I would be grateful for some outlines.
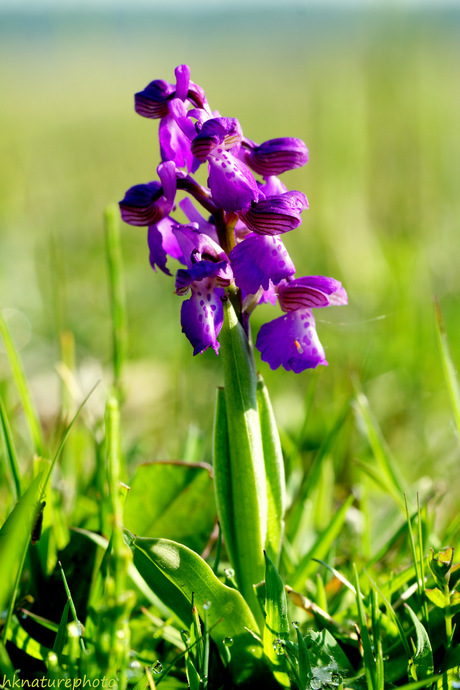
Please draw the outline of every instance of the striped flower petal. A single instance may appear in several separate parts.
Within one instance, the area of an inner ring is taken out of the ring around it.
[[[347,304],[347,294],[340,282],[332,278],[321,276],[310,276],[291,280],[284,280],[280,282],[277,289],[279,302],[283,311],[293,311],[306,308],[318,308],[333,305],[343,305]]]
[[[296,191],[291,191],[278,196],[271,196],[261,200],[256,203],[252,203],[250,207],[242,210],[239,215],[248,228],[254,232],[265,235],[276,235],[285,233],[298,227],[301,222],[301,212],[308,207],[308,201],[306,197],[303,193]]]

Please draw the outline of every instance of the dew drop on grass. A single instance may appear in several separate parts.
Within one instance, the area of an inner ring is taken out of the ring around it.
[[[334,688],[339,686],[341,684],[342,680],[340,674],[336,673],[332,673],[331,678],[331,684]]]
[[[211,607],[211,601],[206,601],[205,603],[204,601],[203,608],[205,610],[209,610]]]
[[[224,571],[226,578],[231,579],[234,577],[235,573],[233,569],[229,568],[225,568]]]
[[[314,676],[311,680],[310,684],[311,690],[321,690],[323,686],[322,682],[319,678],[315,677]]]
[[[180,632],[181,637],[184,643],[184,644],[188,645],[190,642],[190,638],[189,634],[187,630],[181,629]]]
[[[225,637],[223,641],[223,644],[228,647],[232,646],[234,642],[233,638],[229,637]]]
[[[153,665],[152,669],[155,674],[160,674],[163,670],[163,666],[162,664],[158,659]]]
[[[285,646],[285,641],[279,638],[275,638],[273,642],[273,648],[276,654],[278,655],[282,655],[284,654]]]
[[[294,621],[293,620],[292,625],[295,629],[297,629],[301,626],[299,626],[299,622],[298,621]]]

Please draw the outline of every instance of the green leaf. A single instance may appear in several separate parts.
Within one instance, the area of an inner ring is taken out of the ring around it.
[[[70,602],[71,601],[67,600],[63,610],[59,626],[53,646],[53,651],[57,654],[59,662],[60,661],[62,653],[67,637],[67,632],[68,616],[70,608]]]
[[[234,681],[238,683],[250,677],[256,678],[265,671],[262,646],[256,641],[249,631],[257,631],[257,624],[251,611],[240,593],[220,582],[206,562],[194,552],[183,545],[163,539],[134,538],[131,544],[135,564],[144,579],[170,609],[183,620],[187,619],[186,627],[190,627],[191,619],[192,596],[201,618],[204,620],[204,603],[211,602],[207,614],[210,634],[223,658],[227,658],[224,643],[225,638],[233,638],[230,668]],[[164,585],[169,582],[169,589]]]
[[[5,646],[3,640],[0,640],[0,672],[3,678],[3,682],[8,679],[9,683],[9,687],[13,687],[13,682],[14,682],[16,673]]]
[[[312,672],[309,652],[304,638],[301,632],[299,624],[292,622],[296,629],[298,649],[298,668],[299,678],[301,685],[301,690],[307,687],[308,678],[310,677]]]
[[[23,560],[25,551],[30,541],[32,525],[36,510],[42,478],[42,474],[38,474],[32,482],[12,511],[0,531],[0,612],[8,607],[14,589],[17,576]]]
[[[267,526],[266,549],[270,558],[277,568],[279,562],[281,544],[284,533],[284,516],[286,508],[286,494],[284,464],[280,440],[277,426],[267,388],[261,375],[259,373],[257,384],[257,397],[262,438],[267,488],[268,521]]]
[[[289,624],[286,592],[282,581],[274,565],[267,554],[265,554],[266,569],[265,574],[265,607],[266,615],[263,635],[264,653],[270,660],[275,670],[275,677],[283,687],[290,687],[290,682],[288,677],[283,643],[289,639]]]
[[[450,574],[453,562],[454,550],[451,546],[435,554],[434,550],[431,547],[428,559],[428,565],[438,586],[442,588],[448,585],[450,578]]]
[[[231,302],[227,300],[224,304],[224,322],[220,336],[221,350],[224,367],[226,405],[230,459],[231,494],[233,510],[227,511],[221,519],[231,514],[234,528],[223,531],[233,532],[235,541],[235,553],[233,565],[240,589],[256,617],[262,626],[262,618],[252,586],[262,580],[264,575],[264,564],[263,551],[266,539],[267,521],[267,494],[263,450],[257,401],[257,380],[253,356],[247,336],[237,317]],[[220,467],[217,461],[216,468]]]
[[[180,542],[198,552],[202,551],[208,541],[216,519],[216,509],[213,484],[210,466],[170,463],[155,462],[139,465],[131,482],[129,496],[124,512],[124,525],[132,533],[144,536],[154,537],[160,536]]]
[[[360,589],[358,573],[355,565],[354,565],[356,588],[356,601],[357,605],[361,639],[363,651],[364,663],[364,667],[368,688],[368,690],[376,690],[376,666],[374,658],[368,630],[366,617]]]
[[[42,645],[30,636],[21,626],[16,616],[13,616],[8,634],[7,639],[12,642],[15,646],[26,654],[34,658],[42,661],[46,661],[48,655],[51,650]]]
[[[191,690],[200,690],[201,680],[199,675],[189,654],[186,657],[186,673],[189,686]]]
[[[316,665],[320,664],[331,667],[342,673],[351,673],[352,667],[346,655],[339,644],[328,630],[324,628],[320,633],[310,629],[308,632],[309,645],[308,643],[308,651],[311,663]]]
[[[426,588],[425,593],[429,600],[437,607],[442,609],[450,605],[450,602],[439,589],[430,589]]]
[[[409,605],[405,604],[406,609],[410,616],[414,625],[416,634],[416,649],[413,657],[413,661],[416,673],[416,680],[423,678],[427,678],[433,675],[434,671],[433,653],[430,640],[427,632],[425,628]]]
[[[236,545],[232,487],[230,454],[227,417],[225,393],[224,388],[218,388],[217,393],[214,417],[213,440],[213,460],[215,493],[220,525],[224,538],[226,549],[232,563],[237,563],[237,550]]]

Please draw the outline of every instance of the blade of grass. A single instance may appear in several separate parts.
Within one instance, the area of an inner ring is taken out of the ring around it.
[[[62,653],[67,637],[67,633],[68,615],[70,608],[70,602],[67,600],[65,605],[63,611],[53,646],[53,651],[57,654],[59,662],[60,661]]]
[[[418,492],[417,495],[417,502],[418,524],[418,547],[419,567],[421,591],[422,614],[425,626],[428,628],[429,624],[428,603],[425,595],[425,561],[423,553],[424,547],[420,499]]]
[[[371,645],[361,593],[357,569],[354,563],[354,570],[356,586],[356,598],[362,646],[363,650],[365,675],[368,687],[368,690],[377,690],[376,667]]]
[[[287,524],[287,531],[291,542],[295,541],[300,525],[305,502],[307,498],[316,487],[321,476],[323,463],[325,459],[331,451],[334,443],[347,418],[350,408],[350,398],[343,407],[338,416],[332,428],[325,437],[308,472],[305,474],[296,496],[292,502],[290,511],[288,511]]]
[[[301,690],[307,689],[308,680],[312,673],[312,670],[310,658],[307,646],[302,634],[298,623],[292,622],[296,630],[298,647],[298,654],[299,676]]]
[[[72,428],[80,413],[87,401],[94,391],[100,382],[98,381],[92,388],[82,402],[70,423],[67,427],[61,439],[60,443],[51,463],[42,488],[40,496],[40,500],[42,501],[46,492],[46,488],[51,477],[52,472],[56,463],[59,458],[65,444]]]
[[[82,625],[78,618],[76,610],[63,568],[61,562],[58,562],[59,567],[61,572],[61,575],[66,593],[69,606],[75,624],[78,630],[79,636],[79,641],[82,652],[85,653],[86,651],[86,647],[83,638],[83,630]]]
[[[120,400],[123,393],[121,380],[124,361],[126,356],[127,342],[126,313],[123,267],[120,237],[119,212],[117,206],[111,205],[105,209],[104,218],[106,249],[109,279],[109,289],[112,323],[112,334],[114,387]]]
[[[39,456],[44,456],[45,454],[42,431],[38,416],[30,391],[21,359],[15,347],[6,322],[0,309],[0,334],[3,339],[5,349],[24,413],[34,447],[35,453]]]
[[[422,605],[423,599],[422,579],[422,575],[420,572],[420,565],[419,560],[417,557],[414,538],[408,507],[407,500],[407,496],[405,496],[406,515],[409,537],[412,556],[413,561],[416,575],[416,579],[417,589],[419,601],[419,605]]]
[[[334,541],[339,534],[343,526],[347,511],[354,501],[354,496],[350,495],[335,514],[327,528],[320,533],[315,542],[308,552],[303,556],[290,580],[290,584],[295,590],[303,587],[305,581],[311,573],[315,566],[312,562],[313,557],[320,559],[324,558],[330,549]]]
[[[299,458],[306,439],[309,419],[318,380],[320,373],[318,369],[316,369],[311,371],[311,375],[305,396],[304,407],[304,416],[302,426],[289,453],[287,455],[286,462],[287,470],[291,472],[295,464],[297,464]]]
[[[372,632],[375,663],[375,670],[376,688],[379,690],[384,690],[384,665],[382,643],[380,628],[380,623],[381,613],[378,606],[377,594],[373,588],[370,592],[372,623]]]
[[[404,503],[403,496],[405,489],[403,480],[399,472],[398,467],[390,451],[385,442],[381,431],[371,412],[368,400],[359,386],[355,381],[355,388],[356,392],[354,404],[354,408],[359,422],[372,450],[375,459],[384,477],[388,480],[391,491],[399,507],[404,511]]]
[[[449,345],[444,321],[440,306],[436,298],[434,299],[436,322],[436,328],[443,369],[454,414],[457,430],[457,435],[460,440],[460,388],[454,363],[451,354]]]
[[[388,614],[395,624],[398,630],[400,638],[408,659],[408,661],[411,659],[412,655],[405,633],[404,629],[401,622],[395,612],[389,600],[384,595],[381,590],[367,571],[365,571],[368,578],[370,582],[372,587],[375,591],[382,599],[386,608]]]
[[[14,486],[13,496],[14,500],[18,500],[22,493],[19,467],[13,438],[6,410],[1,395],[0,397],[0,420],[6,449],[6,453],[9,463]]]
[[[265,573],[265,608],[266,614],[263,634],[264,652],[267,657],[271,661],[277,681],[284,687],[291,687],[287,674],[286,661],[282,645],[289,639],[289,628],[287,598],[283,583],[274,565],[268,555],[264,553],[266,566]]]

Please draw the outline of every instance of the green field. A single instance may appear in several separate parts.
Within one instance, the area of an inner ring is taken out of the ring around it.
[[[460,13],[385,11],[368,11],[193,12],[177,17],[161,14],[0,14],[0,305],[21,355],[49,449],[56,449],[63,396],[72,411],[99,378],[104,381],[88,404],[88,418],[96,437],[111,379],[112,337],[103,219],[105,205],[118,202],[130,185],[155,179],[158,160],[157,123],[135,115],[132,94],[157,77],[173,82],[175,65],[189,63],[193,80],[205,88],[211,107],[228,117],[238,117],[246,136],[258,142],[285,135],[304,139],[311,153],[307,167],[285,174],[287,186],[306,192],[310,205],[299,230],[285,240],[299,275],[324,274],[340,279],[348,292],[349,306],[317,312],[317,327],[330,366],[296,376],[257,361],[271,395],[288,464],[290,489],[294,497],[323,440],[351,397],[363,391],[351,404],[337,439],[324,459],[311,510],[305,510],[306,541],[329,521],[349,493],[356,493],[357,509],[332,553],[338,563],[371,558],[404,518],[391,491],[385,490],[380,461],[393,463],[413,511],[417,493],[428,502],[429,547],[458,546],[459,437],[436,332],[434,296],[442,309],[454,365],[460,364],[460,273],[459,269],[460,181]],[[211,431],[216,386],[222,384],[221,364],[212,351],[195,358],[179,324],[181,298],[174,295],[173,279],[150,270],[145,229],[121,225],[128,324],[128,352],[123,375],[126,396],[122,407],[122,441],[128,480],[140,462],[181,458],[192,443],[194,460],[211,462]],[[32,447],[8,363],[0,342],[0,388],[15,434],[21,472],[30,478]],[[6,454],[0,444],[0,518],[5,518],[12,506]],[[62,335],[71,332],[76,353],[66,355],[73,383],[68,390],[62,382]],[[85,503],[72,497],[74,526],[84,526]],[[274,306],[257,309],[252,330],[276,315]],[[86,461],[87,438],[78,455],[82,477],[90,476],[92,459]],[[411,562],[407,543],[394,558],[394,568]],[[366,399],[374,422],[365,423]],[[84,480],[79,478],[73,490],[85,492]]]

